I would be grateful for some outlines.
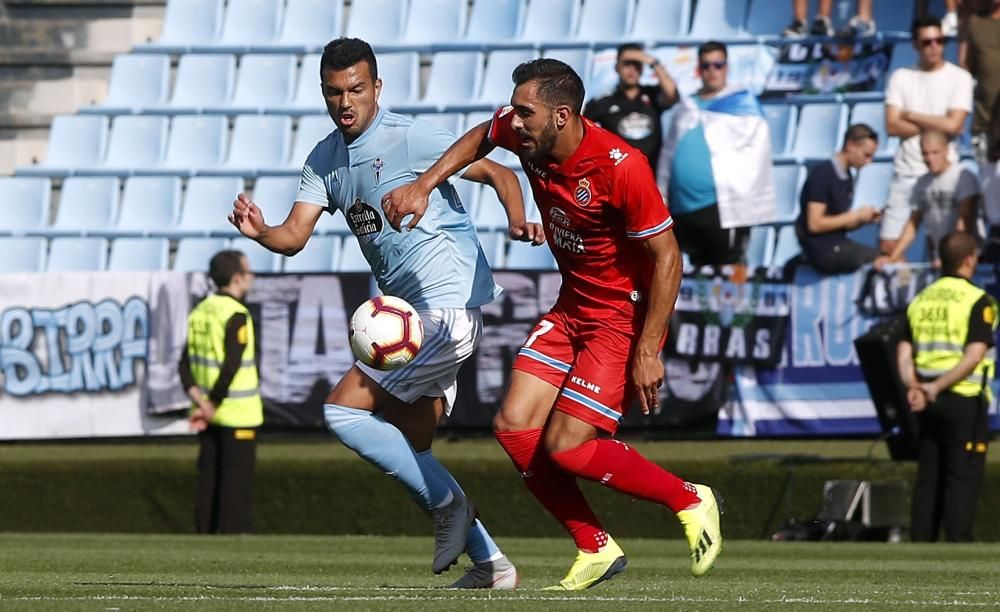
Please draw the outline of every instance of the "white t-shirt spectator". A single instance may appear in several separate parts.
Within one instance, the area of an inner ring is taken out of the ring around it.
[[[922,222],[928,239],[935,248],[943,237],[954,230],[959,216],[959,203],[967,198],[978,195],[980,191],[977,178],[969,169],[957,163],[953,163],[945,171],[938,175],[928,173],[917,179],[912,196],[912,209],[923,214]]]
[[[946,61],[939,70],[923,71],[918,66],[899,68],[892,73],[885,94],[885,104],[905,110],[935,116],[945,116],[951,108],[971,112],[973,107],[973,92],[974,84],[971,76],[966,70]],[[894,172],[901,176],[920,176],[928,172],[922,159],[919,134],[902,141],[895,157]],[[959,160],[956,146],[953,141],[949,148],[949,158],[953,163]]]

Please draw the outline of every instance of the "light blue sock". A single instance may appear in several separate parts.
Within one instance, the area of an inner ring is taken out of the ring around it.
[[[495,560],[501,557],[502,553],[478,517],[469,529],[466,547],[466,551],[473,562],[478,563]],[[447,469],[433,456],[431,450],[416,453],[425,477],[447,482],[452,492],[456,495],[465,495],[457,482]]]
[[[408,490],[412,498],[427,511],[450,502],[454,495],[448,482],[432,472],[423,469],[417,454],[400,430],[380,417],[368,411],[331,404],[324,404],[324,415],[327,426],[341,441],[346,446],[387,474],[399,480]]]

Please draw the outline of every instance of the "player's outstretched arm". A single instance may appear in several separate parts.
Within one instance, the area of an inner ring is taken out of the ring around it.
[[[666,231],[643,242],[646,253],[655,264],[648,299],[648,306],[642,332],[639,338],[632,364],[632,376],[643,413],[647,414],[656,407],[658,400],[658,390],[663,381],[664,369],[659,357],[660,344],[666,332],[668,324],[673,312],[680,285],[682,264],[679,247],[672,231]]]
[[[413,229],[422,217],[428,205],[428,197],[433,190],[458,171],[487,155],[494,147],[487,137],[490,120],[471,129],[448,148],[442,157],[437,161],[413,183],[396,188],[383,196],[381,204],[387,220],[394,229],[400,232],[402,218],[412,214],[412,218],[407,225],[407,229]]]
[[[503,206],[507,215],[509,226],[509,234],[512,239],[540,245],[544,242],[544,233],[540,224],[527,222],[523,196],[518,179],[514,173],[509,169],[488,159],[480,159],[472,164],[464,174],[463,178],[491,186],[496,191],[499,200]]]
[[[233,212],[229,216],[229,220],[243,235],[256,241],[269,250],[288,256],[294,255],[301,251],[310,237],[323,210],[321,206],[296,201],[283,224],[271,227],[266,224],[260,209],[249,197],[242,193],[235,198]]]

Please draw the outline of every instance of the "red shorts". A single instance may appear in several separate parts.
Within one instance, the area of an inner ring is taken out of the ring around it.
[[[574,322],[561,312],[551,311],[542,318],[522,346],[513,364],[513,368],[532,375],[560,389],[554,408],[605,431],[613,434],[635,395],[630,373],[635,338],[634,334],[607,325],[601,322]]]

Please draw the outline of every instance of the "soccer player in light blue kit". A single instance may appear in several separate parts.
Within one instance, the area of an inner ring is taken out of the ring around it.
[[[327,108],[338,129],[317,144],[306,160],[296,201],[282,225],[267,226],[259,208],[243,194],[238,195],[230,220],[244,234],[273,251],[292,256],[305,246],[322,212],[343,212],[384,294],[402,298],[418,309],[424,325],[425,341],[414,361],[395,371],[381,371],[356,362],[329,394],[324,409],[326,425],[346,446],[404,484],[414,499],[431,514],[435,527],[434,573],[440,573],[452,566],[465,549],[474,566],[452,586],[462,588],[514,588],[519,580],[515,568],[492,540],[456,481],[430,452],[435,427],[455,401],[457,370],[476,348],[482,328],[480,308],[499,295],[474,228],[453,187],[447,183],[435,192],[425,217],[414,231],[397,232],[385,221],[379,201],[394,187],[411,182],[442,155],[456,137],[432,125],[380,109],[377,101],[382,86],[372,48],[362,40],[340,38],[326,45],[320,64],[321,85]],[[467,167],[463,177],[493,186],[509,216],[511,238],[539,243],[544,239],[541,226],[526,222],[519,182],[511,171],[485,159]]]

